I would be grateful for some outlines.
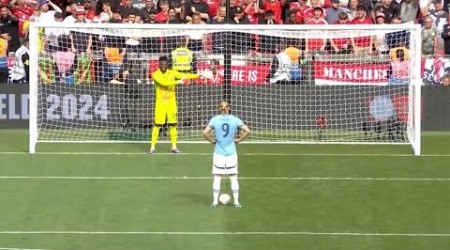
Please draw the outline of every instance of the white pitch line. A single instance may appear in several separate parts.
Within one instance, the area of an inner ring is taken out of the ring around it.
[[[212,177],[200,176],[197,177],[191,176],[120,176],[0,176],[0,180],[6,180],[10,179],[17,180],[23,179],[25,180],[29,179],[31,180],[35,179],[40,180],[212,180]],[[450,178],[413,178],[391,177],[238,177],[242,180],[270,180],[277,181],[282,180],[289,181],[287,180],[298,181],[395,181],[418,182],[446,182],[450,181]]]
[[[41,235],[80,235],[267,235],[299,235],[336,236],[360,236],[397,237],[450,237],[450,233],[373,233],[351,232],[310,232],[306,231],[290,232],[219,232],[174,232],[168,231],[164,232],[150,231],[0,231],[0,234],[15,234],[22,235],[26,234]]]
[[[343,154],[335,153],[239,153],[239,156],[299,156],[331,156],[354,157],[418,157],[412,154],[381,154],[373,153],[375,154],[367,153],[341,153]],[[36,155],[149,155],[148,153],[144,152],[37,152]],[[212,156],[212,152],[207,153],[180,153],[175,155],[207,156]],[[27,152],[0,152],[0,155],[32,155]],[[450,154],[424,154],[420,157],[450,157]],[[162,153],[158,153],[150,156],[153,157],[160,155],[168,156],[166,155],[176,156],[172,153],[167,153],[163,152]]]

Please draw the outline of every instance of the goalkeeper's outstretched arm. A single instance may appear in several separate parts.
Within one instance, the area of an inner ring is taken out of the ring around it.
[[[193,73],[182,73],[177,71],[173,71],[174,75],[177,79],[195,79],[199,77],[199,74]]]

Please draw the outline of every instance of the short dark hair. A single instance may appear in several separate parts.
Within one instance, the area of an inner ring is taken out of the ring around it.
[[[162,61],[168,61],[168,57],[164,55],[165,56],[160,56],[159,59],[160,63]]]
[[[219,65],[220,64],[218,60],[216,59],[212,59],[210,62],[211,65]]]

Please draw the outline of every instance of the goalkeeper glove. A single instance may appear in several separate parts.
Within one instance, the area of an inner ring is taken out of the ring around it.
[[[178,80],[178,84],[184,84],[186,79],[184,75],[182,78]]]

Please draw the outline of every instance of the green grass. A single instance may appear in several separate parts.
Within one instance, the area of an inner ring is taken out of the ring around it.
[[[0,153],[0,248],[65,250],[184,249],[239,249],[376,250],[447,250],[450,245],[450,180],[449,154],[450,133],[423,133],[423,157],[413,157],[410,146],[316,145],[257,145],[243,144],[239,146],[242,209],[235,209],[229,206],[210,209],[212,179],[181,179],[177,177],[211,177],[211,154],[188,154],[182,155],[108,154],[102,155],[28,154],[27,133],[21,130],[0,130],[0,152],[18,152],[13,154]],[[40,144],[37,152],[113,152],[146,153],[149,147],[144,144]],[[423,236],[377,235],[331,235],[185,234],[194,232],[216,233],[249,232],[279,232],[413,234],[445,234],[440,237]],[[132,232],[186,232],[178,235],[168,234],[23,234],[27,231]],[[162,179],[12,179],[5,176],[110,177],[175,177]],[[183,151],[189,153],[211,153],[212,147],[206,144],[179,145]],[[258,179],[258,177],[329,177],[329,179]],[[158,144],[158,152],[167,152],[169,144]],[[427,180],[395,180],[389,178],[430,178]],[[227,179],[222,185],[224,191],[229,192],[229,183]],[[374,179],[342,180],[348,178],[387,178],[386,180]],[[284,153],[292,155],[268,155],[268,153]],[[17,231],[17,234],[6,234],[5,231]]]

